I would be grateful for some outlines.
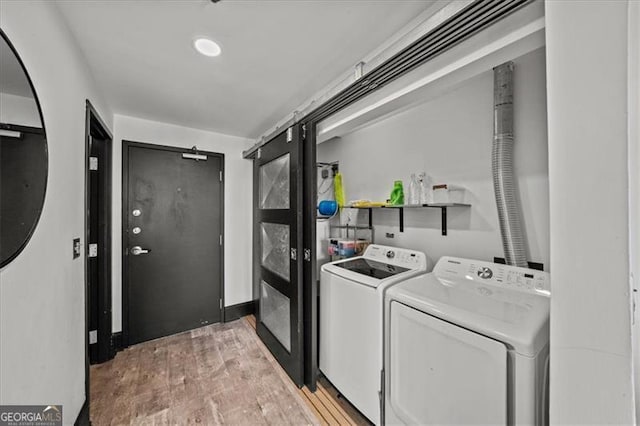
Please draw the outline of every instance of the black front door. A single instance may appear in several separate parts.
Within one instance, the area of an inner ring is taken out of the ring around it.
[[[125,326],[127,343],[132,344],[180,332],[220,321],[222,317],[223,251],[223,155],[201,152],[196,155],[188,150],[128,142],[123,144],[123,245],[125,284]]]
[[[256,243],[254,254],[255,289],[258,297],[257,333],[297,385],[301,387],[303,382],[302,271],[302,134],[300,125],[296,125],[282,133],[260,148],[254,160],[254,239]]]

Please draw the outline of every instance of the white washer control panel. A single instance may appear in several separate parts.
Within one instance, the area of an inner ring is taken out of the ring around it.
[[[450,257],[442,257],[437,263],[434,269],[433,273],[440,278],[452,280],[467,280],[475,282],[479,284],[484,284],[531,293],[550,296],[550,275],[546,272],[506,265],[467,259]]]
[[[363,258],[410,269],[422,269],[426,268],[427,262],[425,254],[421,252],[417,251],[399,248],[372,244],[368,246],[363,256]]]

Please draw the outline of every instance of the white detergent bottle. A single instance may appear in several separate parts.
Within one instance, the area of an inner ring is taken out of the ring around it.
[[[411,174],[411,178],[410,180],[409,187],[406,200],[405,200],[407,205],[413,205],[420,204],[420,185],[417,178],[415,174]]]
[[[425,172],[421,172],[418,176],[419,188],[419,204],[428,204],[433,203],[433,199],[432,180]]]

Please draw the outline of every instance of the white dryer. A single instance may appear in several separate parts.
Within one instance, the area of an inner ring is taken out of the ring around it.
[[[383,326],[383,303],[385,290],[393,285],[426,272],[427,262],[425,254],[417,251],[377,245],[369,245],[362,256],[338,261],[323,265],[321,269],[320,296],[320,326],[319,365],[322,372],[337,389],[344,396],[374,424],[381,424],[381,379],[383,348],[382,330]]]
[[[499,264],[443,256],[432,272],[399,284],[388,291],[385,303],[384,418],[386,424],[504,424],[542,425],[546,416],[545,395],[549,347],[549,273]]]

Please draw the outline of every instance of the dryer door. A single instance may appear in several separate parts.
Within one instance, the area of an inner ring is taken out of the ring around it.
[[[485,424],[498,425],[507,423],[507,350],[504,344],[443,321],[393,300],[390,311],[390,324],[386,368],[387,380],[385,416],[387,424]]]

